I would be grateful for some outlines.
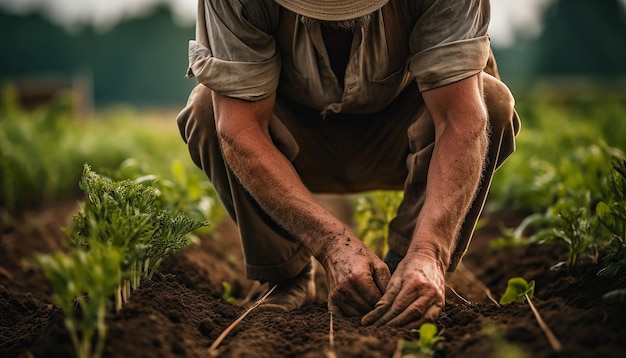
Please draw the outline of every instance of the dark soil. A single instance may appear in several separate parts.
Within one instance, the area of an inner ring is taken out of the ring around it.
[[[625,277],[609,280],[596,277],[597,267],[588,265],[575,274],[550,271],[550,266],[566,258],[565,249],[555,246],[533,246],[494,250],[489,245],[490,240],[498,236],[501,225],[514,227],[523,216],[512,214],[491,216],[488,225],[477,233],[461,270],[449,277],[448,283],[458,294],[471,302],[464,302],[449,290],[445,310],[437,323],[446,339],[439,344],[437,355],[443,357],[513,357],[519,351],[523,357],[626,357],[626,311],[621,305],[604,302],[602,296],[613,289],[626,288]],[[234,225],[228,220],[217,225],[212,234],[202,239],[199,245],[188,248],[164,261],[162,272],[169,275],[143,282],[120,313],[108,318],[105,357],[207,357],[209,348],[216,339],[244,310],[221,299],[223,281],[232,284],[234,298],[243,299],[253,286],[243,273],[239,243]],[[55,304],[50,286],[38,269],[24,266],[22,262],[36,253],[46,253],[62,249],[66,239],[61,227],[66,226],[76,207],[73,202],[25,216],[19,220],[18,229],[2,233],[0,244],[0,357],[73,357],[73,349],[63,321],[63,314]],[[222,357],[318,357],[327,355],[329,344],[329,315],[324,303],[320,302],[290,314],[251,312],[226,338],[219,349]],[[335,354],[339,357],[392,357],[401,339],[415,339],[409,331],[396,329],[361,327],[356,319],[334,319]],[[468,278],[472,273],[499,298],[503,294],[509,277],[520,276],[536,281],[535,306],[563,345],[563,352],[555,353],[537,323],[528,305],[520,303],[500,307],[489,301],[477,281]]]

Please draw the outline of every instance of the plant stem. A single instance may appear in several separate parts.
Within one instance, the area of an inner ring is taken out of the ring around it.
[[[100,358],[103,352],[106,339],[106,326],[105,322],[106,318],[106,303],[107,303],[106,299],[100,299],[98,310],[97,326],[96,326],[98,337],[95,349],[93,356],[95,358]]]
[[[120,285],[119,284],[115,291],[115,308],[116,312],[120,312],[122,308],[122,286]]]
[[[213,357],[217,357],[219,354],[217,348],[229,333],[253,310],[258,306],[276,289],[277,285],[274,285],[267,293],[258,300],[222,332],[209,348],[209,356]]]
[[[526,298],[533,313],[539,325],[544,332],[552,347],[556,352],[560,352],[562,349],[562,345],[560,342],[542,318],[540,314],[532,302],[531,298],[525,293],[525,298]]]
[[[82,346],[81,342],[78,337],[77,328],[75,322],[76,320],[71,312],[72,311],[67,310],[65,314],[66,316],[65,320],[65,324],[68,330],[76,354],[78,358],[83,357],[82,352]]]
[[[129,302],[131,292],[130,289],[130,279],[125,279],[123,283],[123,289],[122,293],[123,303],[125,304]]]

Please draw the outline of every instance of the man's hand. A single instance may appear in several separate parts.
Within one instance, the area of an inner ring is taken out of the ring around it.
[[[488,146],[487,131],[488,120],[486,107],[483,100],[481,77],[477,75],[445,86],[423,92],[422,96],[431,115],[435,130],[435,142],[428,171],[427,184],[423,205],[417,219],[407,254],[394,273],[384,295],[376,305],[375,309],[361,319],[364,325],[384,325],[415,328],[425,321],[434,321],[442,310],[445,300],[445,275],[453,248],[464,218],[467,213],[479,186]]]
[[[362,319],[362,324],[380,326],[384,325],[407,328],[416,328],[426,321],[434,321],[439,315],[444,305],[445,295],[445,271],[434,257],[428,254],[422,253],[416,253],[403,259],[395,271],[387,288],[386,292],[376,305],[376,308]]]
[[[327,249],[321,261],[325,267],[329,291],[328,302],[329,310],[334,314],[340,316],[361,316],[371,311],[384,293],[390,278],[389,270],[383,262],[357,238],[348,234],[338,240]]]

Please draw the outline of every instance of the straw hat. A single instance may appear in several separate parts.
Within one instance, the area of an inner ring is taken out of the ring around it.
[[[379,9],[390,0],[275,0],[275,2],[296,13],[304,16],[324,21],[340,21],[357,18],[364,15],[371,13]]]

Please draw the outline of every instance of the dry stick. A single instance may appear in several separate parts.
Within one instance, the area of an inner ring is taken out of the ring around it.
[[[524,298],[526,298],[533,313],[540,327],[541,327],[549,341],[552,347],[556,352],[560,352],[562,350],[562,346],[560,342],[544,321],[538,311],[535,307],[530,298],[526,293]]]
[[[13,275],[7,270],[1,266],[0,267],[0,275],[4,276],[10,280],[13,280]]]
[[[490,290],[484,283],[480,280],[468,269],[463,265],[459,266],[459,268],[463,268],[462,269],[458,271],[463,276],[470,281],[472,281],[479,285],[480,289],[481,288],[488,298],[491,301],[497,306],[499,307],[500,305],[496,299],[495,299]]]
[[[329,339],[329,349],[326,354],[327,358],[337,358],[337,356],[335,350],[334,337],[333,318],[333,314],[334,313],[330,312],[330,318]]]
[[[238,324],[253,310],[258,306],[276,289],[277,285],[274,285],[265,295],[258,300],[240,316],[225,329],[218,337],[209,348],[209,355],[213,357],[219,355],[217,348],[234,327]]]
[[[454,295],[466,304],[469,305],[471,305],[471,302],[468,300],[464,298],[455,290],[450,286],[449,285],[445,285]]]
[[[258,294],[261,289],[262,285],[259,281],[254,281],[254,282],[248,293],[245,298],[241,301],[239,303],[240,306],[246,306],[251,302],[252,302],[254,297]]]

